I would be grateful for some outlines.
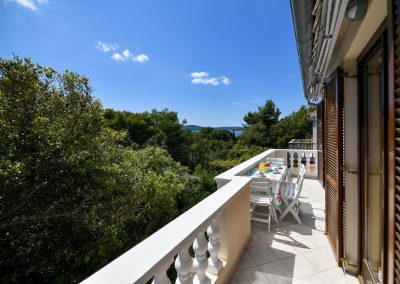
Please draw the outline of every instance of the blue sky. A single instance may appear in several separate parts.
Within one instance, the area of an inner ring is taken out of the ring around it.
[[[93,95],[102,101],[104,107],[139,112],[167,108],[178,112],[180,119],[186,118],[188,123],[206,126],[241,126],[243,116],[250,111],[254,111],[268,99],[272,99],[285,115],[305,104],[301,83],[301,79],[290,9],[288,0],[169,0],[102,1],[78,0],[0,0],[0,58],[11,58],[13,53],[23,57],[30,57],[33,61],[45,66],[52,66],[59,71],[72,70],[89,77],[94,90]]]

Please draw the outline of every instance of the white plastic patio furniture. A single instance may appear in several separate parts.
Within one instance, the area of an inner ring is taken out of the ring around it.
[[[282,158],[268,158],[270,157],[266,158],[266,162],[270,162],[273,164],[271,165],[279,166],[283,166],[284,164],[284,159]]]
[[[251,220],[261,222],[268,223],[268,232],[270,231],[271,217],[273,218],[276,223],[278,222],[276,213],[273,204],[273,200],[272,185],[264,178],[253,178],[250,184],[250,192],[251,214]],[[256,207],[262,207],[266,208],[266,212],[256,212]],[[262,216],[265,218],[260,218],[255,216]]]
[[[288,213],[291,213],[298,223],[299,224],[303,224],[299,216],[300,209],[301,205],[299,199],[302,190],[305,172],[305,168],[303,164],[301,164],[298,177],[296,183],[288,182],[282,183],[281,188],[281,193],[283,201],[286,207],[280,216],[278,221],[282,221]]]
[[[283,166],[285,165],[285,161],[284,158],[268,158],[270,157],[266,158],[266,162],[271,162],[273,166]],[[287,181],[292,181],[290,168],[287,168]]]

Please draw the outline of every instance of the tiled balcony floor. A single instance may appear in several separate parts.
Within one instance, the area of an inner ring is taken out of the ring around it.
[[[288,283],[321,283],[325,284],[358,283],[356,278],[344,275],[341,269],[337,266],[327,238],[324,233],[325,227],[325,208],[324,191],[318,181],[305,179],[300,200],[302,204],[302,225],[297,224],[293,217],[288,215],[284,221],[271,226],[271,232],[267,231],[267,224],[252,221],[252,236],[245,252],[232,277],[231,282],[243,284],[252,283],[269,283],[273,284]]]

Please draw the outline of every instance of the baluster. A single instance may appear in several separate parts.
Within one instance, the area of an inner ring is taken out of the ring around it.
[[[206,272],[208,266],[208,262],[206,254],[207,250],[207,242],[205,238],[204,233],[205,232],[201,231],[197,234],[197,236],[193,244],[193,248],[195,252],[195,255],[194,266],[196,270],[196,280],[200,283],[211,283],[211,279],[207,277]]]
[[[215,275],[218,275],[221,270],[223,266],[222,260],[218,258],[220,248],[219,237],[219,228],[217,219],[213,219],[215,220],[212,220],[210,225],[207,230],[207,233],[209,237],[209,238],[208,250],[210,254],[209,262],[208,260],[209,265],[207,271]]]
[[[294,166],[294,152],[289,152],[290,167],[291,168],[295,167]]]
[[[157,273],[155,274],[153,278],[152,284],[169,284],[171,283],[168,277],[167,276],[166,271],[161,271],[163,272]]]
[[[168,277],[166,273],[170,266],[173,261],[173,259],[172,259],[168,262],[167,262],[163,265],[161,265],[159,269],[156,273],[153,278],[152,284],[171,284],[171,282]]]
[[[300,169],[302,158],[302,153],[301,152],[297,152],[297,165],[299,169]]]
[[[311,153],[305,153],[306,157],[306,171],[307,173],[311,172],[310,167],[310,163]]]
[[[191,284],[193,283],[193,279],[191,275],[191,271],[193,264],[193,260],[189,253],[188,249],[187,248],[180,250],[180,251],[175,261],[175,266],[177,273],[178,279],[177,277],[176,283],[185,284]]]

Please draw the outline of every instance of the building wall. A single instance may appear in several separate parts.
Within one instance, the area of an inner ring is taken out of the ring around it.
[[[345,163],[348,167],[351,173],[344,173],[345,177],[345,228],[344,257],[349,259],[350,264],[357,264],[358,260],[358,216],[360,203],[358,185],[358,124],[358,111],[357,86],[358,82],[357,73],[357,60],[378,29],[385,20],[387,13],[387,2],[380,0],[371,0],[366,15],[362,21],[351,22],[346,19],[342,23],[332,57],[328,65],[328,74],[334,72],[338,67],[342,68],[344,75],[344,85],[345,137],[344,141],[345,157]]]

